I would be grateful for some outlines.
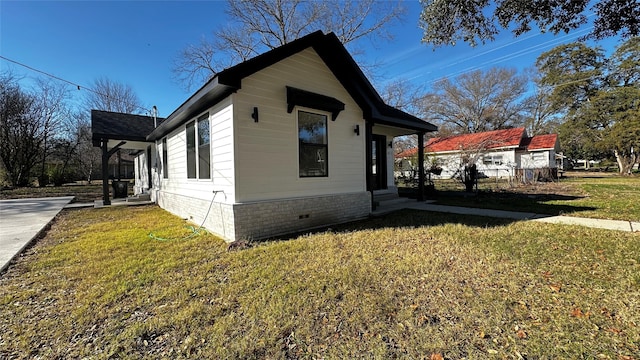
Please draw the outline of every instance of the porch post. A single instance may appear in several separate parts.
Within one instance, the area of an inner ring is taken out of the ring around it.
[[[366,190],[370,192],[371,196],[371,204],[372,210],[375,210],[376,208],[374,200],[372,178],[372,132],[373,122],[370,120],[365,120],[365,149],[366,153],[365,162],[366,172],[365,170],[366,178]]]
[[[419,173],[418,177],[419,183],[418,188],[419,192],[417,200],[421,202],[425,200],[424,197],[424,183],[425,179],[424,164],[424,132],[418,132],[418,165]]]
[[[108,163],[110,155],[107,147],[108,143],[108,139],[102,139],[102,160],[103,194],[103,205],[112,205],[109,197],[109,174]]]

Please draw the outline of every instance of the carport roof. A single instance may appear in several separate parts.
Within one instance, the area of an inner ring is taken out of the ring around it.
[[[94,143],[99,142],[103,139],[111,139],[146,142],[146,138],[154,129],[154,118],[149,116],[138,115],[114,112],[98,110],[91,110],[92,139]],[[157,118],[156,121],[158,125],[165,119],[163,118]]]

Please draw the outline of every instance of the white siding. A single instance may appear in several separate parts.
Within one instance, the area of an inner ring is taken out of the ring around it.
[[[516,154],[514,150],[506,150],[502,151],[492,151],[477,155],[478,157],[476,164],[478,171],[489,177],[505,177],[514,176],[514,172],[513,169],[517,167]],[[440,154],[436,155],[432,154],[426,154],[426,160],[429,161],[435,159],[437,162],[443,169],[442,173],[438,176],[433,175],[434,178],[450,178],[455,175],[457,171],[461,168],[461,153],[449,153],[447,154]],[[485,156],[489,157],[502,156],[501,164],[485,164],[484,161]]]
[[[152,167],[156,159],[153,149],[156,148],[152,145],[150,145],[151,149],[151,159],[148,159],[147,150],[142,150],[134,159],[134,194],[138,194],[145,193],[149,190],[150,186],[148,167],[150,162]],[[156,170],[152,168],[152,177]]]
[[[233,95],[234,111],[236,202],[242,202],[365,191],[365,143],[363,114],[361,110],[313,49],[307,49],[277,63],[242,80],[242,89]],[[292,113],[287,113],[286,85],[333,97],[345,103],[345,110],[341,111],[336,121],[328,120],[328,177],[299,178],[298,159],[297,107]],[[251,116],[254,107],[258,108],[260,122],[255,123]],[[356,124],[360,125],[361,133],[358,137],[353,130]]]
[[[541,150],[539,151],[535,151],[519,153],[518,155],[520,159],[520,167],[524,169],[556,168],[557,166],[555,160],[555,151],[545,150]]]
[[[219,192],[215,198],[215,202],[234,203],[233,142],[233,131],[232,120],[233,108],[229,97],[206,111],[193,117],[195,119],[205,113],[209,113],[211,136],[211,179],[187,179],[186,138],[186,123],[167,135],[167,163],[168,179],[164,179],[158,176],[157,186],[159,191],[159,203],[171,212],[172,204],[163,204],[162,195],[163,193],[210,201],[214,196],[214,190]],[[162,154],[161,141],[159,141],[158,154]]]
[[[480,156],[477,162],[477,169],[485,175],[491,177],[506,177],[514,175],[513,169],[531,169],[556,168],[555,157],[555,151],[551,150],[543,150],[530,152],[524,151],[504,150],[506,151],[498,151],[488,152]],[[449,154],[439,154],[435,157],[440,165],[443,167],[443,171],[439,178],[449,178],[454,175],[457,170],[460,166],[460,153],[451,153]],[[496,156],[494,155],[502,156],[502,164],[485,164],[483,160],[485,156]],[[434,158],[434,155],[427,155],[427,160]]]

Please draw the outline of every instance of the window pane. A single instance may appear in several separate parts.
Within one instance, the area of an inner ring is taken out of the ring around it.
[[[199,179],[210,179],[210,134],[209,125],[208,114],[198,119],[198,157],[199,161],[198,165],[199,169]]]
[[[323,144],[327,144],[327,139],[326,122],[327,116],[300,111],[298,115],[299,133],[299,140],[304,143]]]
[[[187,178],[196,178],[196,154],[195,129],[194,122],[192,122],[186,126],[187,156]]]
[[[327,144],[327,117],[323,115],[300,111],[299,110],[298,116],[299,152],[299,177],[328,176],[327,157],[328,153]]]
[[[301,144],[300,149],[300,171],[299,175],[302,177],[325,176],[327,175],[327,147],[323,145],[305,145]]]
[[[168,161],[168,160],[167,138],[163,138],[162,143],[162,166],[163,178],[167,179],[168,177],[168,165],[167,167]]]

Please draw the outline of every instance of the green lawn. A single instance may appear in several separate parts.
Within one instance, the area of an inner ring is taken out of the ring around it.
[[[586,228],[407,211],[285,240],[264,242],[242,251],[228,251],[225,242],[211,235],[191,236],[183,221],[154,206],[64,211],[46,235],[0,278],[0,358],[292,358],[427,358],[439,353],[446,359],[640,359],[640,234]],[[158,237],[177,239],[159,242],[147,236],[152,232]]]
[[[556,183],[542,183],[526,186],[511,186],[505,182],[497,182],[491,179],[483,179],[479,184],[480,193],[476,196],[465,196],[461,185],[452,180],[436,181],[436,190],[441,192],[437,197],[437,203],[448,205],[463,206],[531,212],[543,214],[562,215],[632,221],[640,221],[640,176],[629,177],[613,176],[594,176],[590,177],[573,175]]]

